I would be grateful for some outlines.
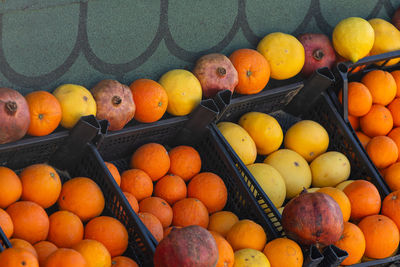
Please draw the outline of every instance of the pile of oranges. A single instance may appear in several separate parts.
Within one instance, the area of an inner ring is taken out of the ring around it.
[[[46,164],[34,164],[23,169],[19,175],[9,168],[0,167],[0,226],[13,246],[0,254],[0,266],[52,267],[69,266],[81,267],[104,266],[138,266],[134,261],[122,255],[128,247],[128,233],[124,225],[115,218],[101,215],[105,206],[105,200],[101,189],[92,179],[85,177],[75,177],[62,184],[60,177],[54,168]],[[125,262],[131,265],[121,265]],[[57,205],[59,210],[54,211]]]
[[[394,191],[400,189],[400,163],[397,163],[400,159],[400,71],[397,70],[390,73],[382,70],[373,70],[364,75],[361,82],[350,82],[348,85],[348,102],[349,120],[359,139],[374,164],[380,171],[391,190]],[[339,100],[342,101],[342,91],[339,94]]]
[[[209,172],[201,172],[202,163],[200,155],[192,146],[177,146],[168,151],[165,147],[157,143],[148,143],[138,148],[130,158],[130,169],[126,170],[120,174],[114,163],[106,162],[107,167],[126,197],[132,208],[157,241],[159,242],[164,238],[175,228],[179,228],[191,225],[198,225],[209,230],[215,239],[219,252],[219,258],[216,266],[233,266],[234,260],[234,252],[244,249],[250,249],[267,257],[271,263],[274,262],[278,264],[283,260],[292,262],[294,266],[302,266],[303,260],[301,249],[294,241],[284,238],[275,239],[266,245],[267,236],[263,228],[254,221],[247,219],[239,220],[238,216],[231,211],[223,210],[227,202],[228,195],[225,183],[217,174]],[[288,258],[282,257],[282,247],[288,247],[294,251]]]

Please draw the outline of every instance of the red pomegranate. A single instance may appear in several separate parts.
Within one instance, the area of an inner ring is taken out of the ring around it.
[[[236,70],[230,60],[223,54],[214,53],[203,56],[197,60],[195,67],[193,70],[194,75],[198,78],[202,87],[203,94],[205,98],[213,97],[218,91],[225,90],[231,90],[232,94],[238,82],[238,74]]]
[[[400,29],[400,7],[399,7],[394,14],[392,18],[392,23],[399,31]]]
[[[129,121],[133,119],[135,112],[135,105],[131,91],[129,87],[114,80],[102,80],[91,90],[91,94],[92,93],[97,105],[97,112],[96,117],[101,120],[108,120],[109,124],[109,130],[113,131],[122,129]]]
[[[0,144],[3,144],[16,141],[24,137],[29,127],[30,121],[30,117],[29,108],[27,103],[25,99],[20,93],[15,90],[7,88],[0,88]]]
[[[320,68],[325,67],[331,68],[335,62],[335,52],[329,39],[325,34],[318,34],[308,33],[306,34],[301,34],[298,38],[302,44],[305,50],[305,62],[302,70],[302,74],[307,77],[311,75],[315,71]]]
[[[339,240],[343,231],[343,216],[340,208],[336,201],[333,198],[326,194],[317,192],[313,193],[303,193],[289,201],[282,213],[282,225],[285,232],[289,237],[302,244],[307,245],[315,244],[319,246],[329,245],[334,243]]]
[[[182,228],[176,228],[171,231],[169,235],[162,240],[158,245],[155,251],[154,258],[154,267],[214,267],[218,260],[218,248],[212,235],[205,229],[197,225],[193,225]]]

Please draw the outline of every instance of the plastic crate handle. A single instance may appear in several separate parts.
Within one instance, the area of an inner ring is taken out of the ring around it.
[[[324,260],[320,263],[319,267],[334,267],[338,266],[348,257],[348,253],[345,251],[339,248],[334,245],[330,245],[326,247],[325,248],[323,252],[324,258]]]
[[[231,101],[232,96],[232,92],[229,90],[222,90],[224,91],[219,91],[214,97],[213,99],[219,111],[218,115],[216,116],[216,120],[220,120],[219,119],[226,110],[229,105]]]
[[[311,245],[307,250],[303,252],[304,256],[303,267],[317,267],[323,261],[324,257],[324,256],[315,245]]]

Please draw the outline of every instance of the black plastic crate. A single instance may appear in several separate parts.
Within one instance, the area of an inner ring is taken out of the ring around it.
[[[124,255],[133,259],[142,266],[149,266],[152,262],[152,253],[155,248],[153,242],[149,237],[143,224],[133,211],[120,190],[117,190],[117,185],[104,163],[95,145],[88,142],[97,136],[99,128],[95,126],[97,121],[91,116],[81,120],[75,128],[71,130],[71,135],[64,139],[59,139],[55,145],[56,149],[39,149],[35,151],[33,148],[28,156],[23,148],[19,150],[13,151],[16,159],[21,158],[21,162],[14,161],[10,166],[7,161],[0,161],[0,164],[10,168],[19,173],[23,168],[35,163],[46,163],[56,169],[63,183],[75,177],[89,177],[98,184],[101,189],[105,199],[105,207],[102,215],[110,216],[119,220],[127,229],[129,236],[129,245]],[[58,210],[56,204],[46,210],[49,215]],[[88,119],[91,123],[86,123]]]

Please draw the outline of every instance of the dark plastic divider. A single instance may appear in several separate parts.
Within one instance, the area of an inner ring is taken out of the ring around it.
[[[10,241],[9,241],[1,227],[0,228],[0,254],[3,250],[4,252],[4,249],[12,247],[11,246],[11,245]]]

